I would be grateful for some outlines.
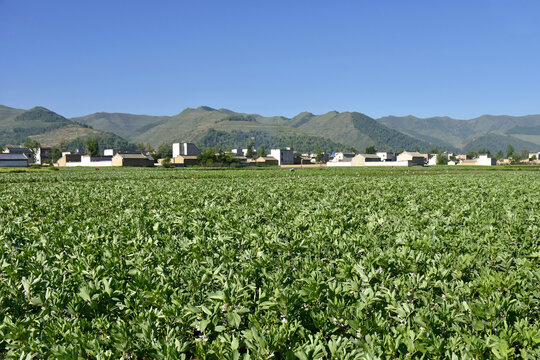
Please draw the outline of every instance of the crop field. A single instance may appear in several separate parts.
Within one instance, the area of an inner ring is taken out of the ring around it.
[[[0,173],[0,359],[64,358],[69,359],[167,358],[174,359],[382,359],[410,358],[439,359],[540,358],[540,168],[495,169],[438,167],[434,169],[301,169],[199,170],[177,169],[63,169],[59,171]]]

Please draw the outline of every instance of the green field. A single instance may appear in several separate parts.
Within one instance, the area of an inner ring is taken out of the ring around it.
[[[400,168],[296,169],[199,170],[177,169],[63,169],[59,171],[0,172],[0,358],[63,358],[116,359],[120,358],[275,359],[454,358],[458,359],[517,358],[540,358],[540,169],[536,167]]]

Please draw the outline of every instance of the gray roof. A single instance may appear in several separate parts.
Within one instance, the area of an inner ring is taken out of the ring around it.
[[[380,159],[380,157],[375,154],[359,154],[361,155],[365,158],[369,158]]]
[[[119,156],[123,158],[132,159],[149,159],[148,156],[141,154],[120,154],[120,153],[115,156]]]
[[[7,153],[9,154],[4,153],[0,153],[0,160],[24,160],[28,161],[28,159],[24,154],[20,153]]]
[[[111,161],[113,157],[111,156],[91,156],[90,161],[94,162],[101,161]]]
[[[13,147],[7,147],[4,149],[8,151],[8,153],[15,154],[31,154],[32,152],[31,150],[27,148]]]

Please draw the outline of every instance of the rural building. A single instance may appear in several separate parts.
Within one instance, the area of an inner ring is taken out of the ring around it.
[[[278,160],[278,164],[281,165],[293,164],[294,162],[294,151],[292,147],[287,147],[284,149],[271,149],[270,154],[271,157],[273,157]]]
[[[56,164],[60,167],[75,167],[79,166],[86,167],[108,167],[112,166],[112,156],[96,156],[76,154],[66,154],[60,158]]]
[[[188,143],[182,142],[184,143],[173,143],[172,146],[173,158],[175,158],[180,155],[191,156],[196,156],[200,154],[201,154],[201,152],[194,143]]]
[[[409,162],[411,166],[423,166],[425,163],[426,159],[424,155],[420,153],[416,152],[414,152],[404,151],[397,156],[397,161],[405,161]]]
[[[72,166],[80,166],[81,158],[82,154],[74,154],[66,153],[59,159],[57,163],[59,167]]]
[[[528,157],[529,161],[538,160],[540,160],[540,152],[531,152],[533,153],[529,153]]]
[[[461,161],[460,165],[473,165],[492,166],[497,165],[497,160],[493,158],[490,158],[487,154],[483,154],[478,156],[479,157],[471,160],[465,160]]]
[[[374,154],[357,154],[351,161],[351,166],[361,166],[365,164],[366,162],[379,163],[381,162],[381,158],[378,156]]]
[[[24,154],[20,154],[14,153],[16,154],[8,153],[0,153],[0,167],[28,167],[29,160],[28,159]]]
[[[7,146],[9,147],[4,148],[3,153],[10,154],[24,154],[27,158],[29,163],[33,163],[34,161],[34,155],[33,153],[30,149],[22,147],[13,147]]]
[[[34,149],[35,159],[35,164],[37,164],[41,165],[50,161],[51,161],[51,157],[52,149],[51,147],[42,147]]]
[[[266,157],[261,157],[257,158],[255,162],[256,162],[257,165],[279,165],[279,161],[275,158],[271,156],[264,156]]]
[[[392,152],[377,152],[376,154],[381,160],[382,161],[396,161],[396,154]]]
[[[188,166],[199,165],[198,157],[195,155],[178,155],[171,160],[171,164],[179,164],[184,166]]]
[[[429,156],[429,158],[427,162],[427,165],[433,166],[434,165],[438,165],[439,155],[439,154],[428,154]],[[442,153],[441,155],[443,158],[443,163],[448,165],[449,155],[445,153]],[[450,155],[450,156],[454,156],[452,155],[454,154]]]
[[[154,167],[154,159],[145,155],[141,154],[116,154],[112,159],[112,166],[122,166],[145,167]]]

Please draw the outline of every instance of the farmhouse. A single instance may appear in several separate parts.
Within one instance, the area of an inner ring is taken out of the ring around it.
[[[382,161],[395,161],[396,159],[396,154],[392,152],[377,152],[376,154],[381,160]]]
[[[30,149],[22,147],[13,147],[7,146],[9,147],[4,148],[3,153],[8,154],[24,154],[27,158],[30,163],[34,163],[34,155],[32,151]]]
[[[62,167],[75,167],[79,166],[88,167],[108,167],[112,166],[112,156],[96,156],[76,154],[65,154],[57,161],[57,166]]]
[[[184,166],[188,166],[199,165],[198,157],[195,155],[178,155],[172,159],[171,163],[174,164],[179,164]]]
[[[262,157],[257,158],[256,161],[255,161],[257,165],[279,165],[279,161],[276,158],[269,156]]]
[[[271,157],[273,157],[278,160],[278,164],[280,165],[293,164],[294,162],[294,152],[292,147],[287,147],[284,149],[271,149],[270,154]]]
[[[34,148],[35,158],[35,164],[37,164],[41,165],[47,162],[51,161],[51,157],[52,149],[51,147],[40,147],[35,149]]]
[[[484,154],[477,156],[479,157],[471,160],[464,160],[459,164],[466,165],[475,165],[492,166],[497,165],[497,160],[493,158],[490,158],[488,154]]]
[[[142,154],[116,154],[112,159],[112,166],[122,166],[145,167],[154,167],[154,159],[150,157],[146,156]]]
[[[0,167],[28,167],[28,159],[24,154],[20,154],[14,153],[16,154],[8,153],[0,153]]]
[[[414,152],[404,151],[397,156],[397,160],[398,162],[402,161],[406,161],[410,163],[411,166],[423,166],[425,162],[426,159],[424,155],[418,152]]]
[[[180,155],[189,156],[196,156],[200,154],[201,154],[201,152],[197,147],[195,144],[191,143],[181,142],[183,143],[173,143],[172,146],[173,154],[172,154],[174,159],[175,158]]]
[[[376,162],[381,162],[381,158],[378,156],[374,154],[357,154],[351,161],[351,166],[361,166],[365,164],[367,162],[375,163]]]

